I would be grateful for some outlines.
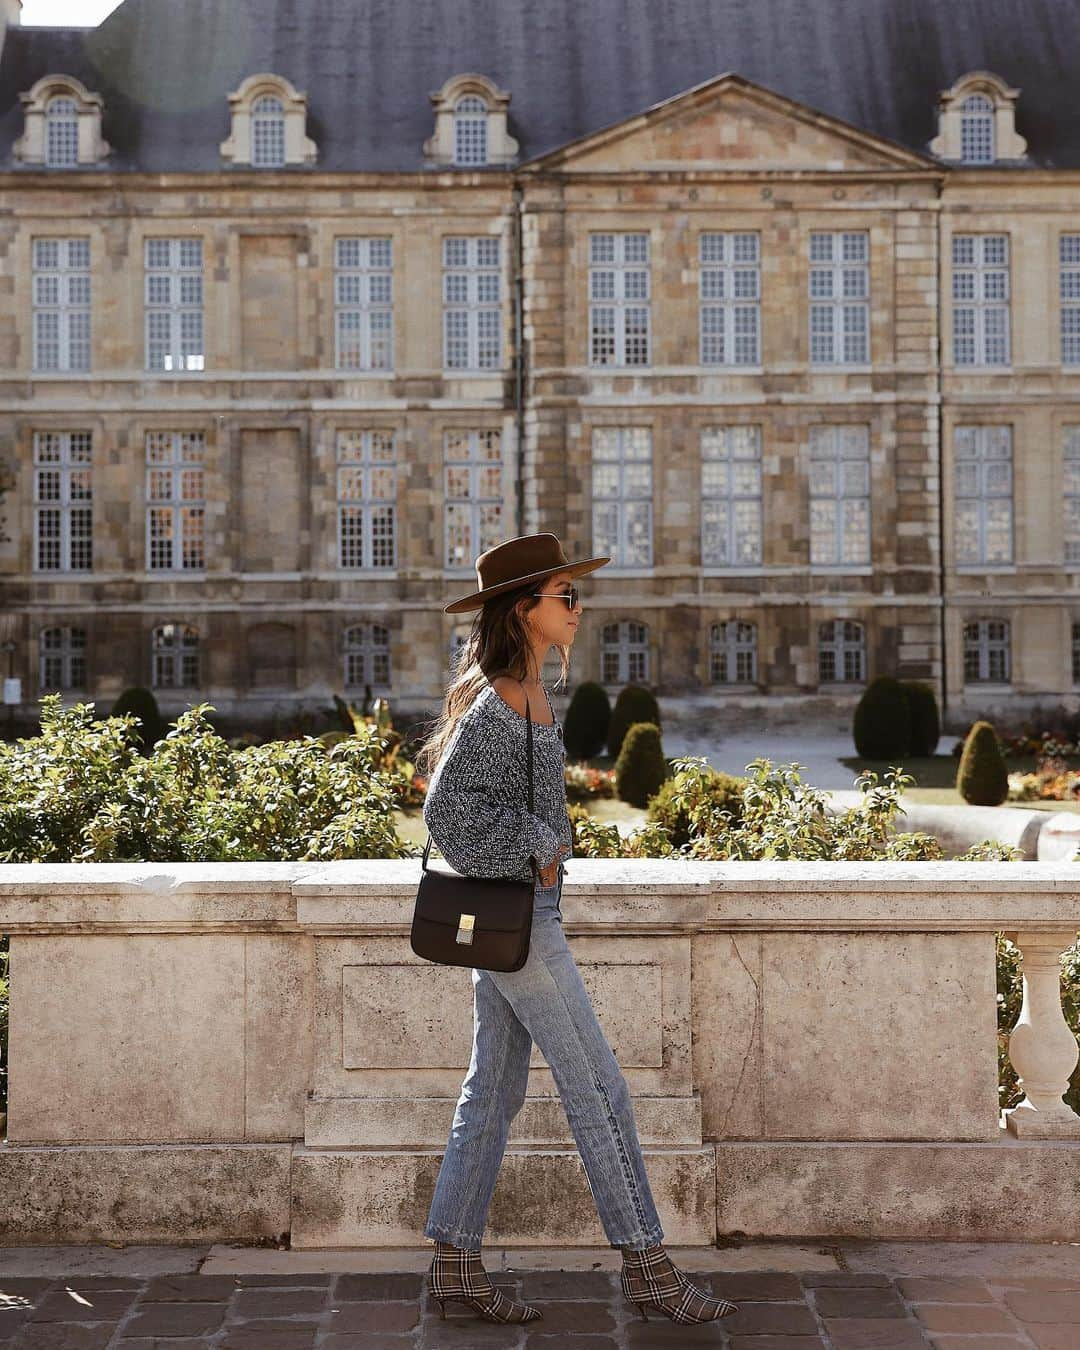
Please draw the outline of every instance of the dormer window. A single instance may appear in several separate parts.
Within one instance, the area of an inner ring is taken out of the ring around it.
[[[78,164],[79,137],[78,132],[78,104],[73,98],[61,95],[50,99],[45,110],[45,165],[49,168],[61,168],[72,167]]]
[[[282,167],[286,162],[285,111],[282,101],[274,95],[263,95],[255,101],[252,107],[252,162],[255,167]]]
[[[960,165],[983,166],[1004,162],[1015,163],[1024,159],[1027,143],[1015,130],[1016,101],[1020,91],[1007,85],[994,73],[976,70],[964,76],[939,97],[939,134],[930,144],[930,151],[940,159]]]
[[[424,154],[435,167],[470,168],[488,166],[504,167],[512,163],[518,153],[518,143],[507,132],[507,111],[510,98],[509,92],[501,91],[486,77],[475,74],[464,74],[452,78],[431,97],[435,110],[435,134],[424,143]]]
[[[487,130],[488,108],[486,102],[475,94],[464,95],[457,102],[454,112],[454,162],[460,166],[487,164]]]
[[[278,170],[293,165],[313,165],[318,157],[315,143],[306,134],[307,100],[288,80],[269,72],[249,76],[229,97],[232,114],[232,134],[220,147],[222,158],[235,166]]]
[[[44,77],[28,92],[19,96],[24,108],[24,133],[14,146],[15,157],[24,164],[58,170],[94,165],[109,155],[110,147],[102,140],[101,127],[103,101],[99,95],[90,92],[74,77],[57,74]]]
[[[992,164],[995,158],[994,113],[992,101],[984,94],[972,94],[965,99],[961,107],[961,162],[968,164]]]

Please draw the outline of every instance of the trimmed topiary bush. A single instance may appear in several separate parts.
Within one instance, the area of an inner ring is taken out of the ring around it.
[[[934,754],[940,738],[940,719],[935,695],[932,687],[924,682],[913,680],[905,680],[900,683],[907,697],[910,716],[910,754],[920,756],[929,756]]]
[[[637,722],[628,727],[614,770],[617,793],[620,799],[635,807],[644,808],[671,772],[663,755],[659,726],[650,722]]]
[[[568,706],[563,725],[563,738],[569,760],[587,760],[600,755],[604,748],[611,719],[611,706],[607,692],[599,682],[585,681],[577,686]]]
[[[897,679],[888,675],[878,675],[871,681],[858,702],[853,716],[853,736],[857,754],[864,759],[898,761],[910,753],[911,719],[907,695]]]
[[[647,811],[648,819],[666,827],[671,831],[671,843],[675,849],[681,848],[690,841],[690,818],[687,800],[674,801],[680,785],[677,775],[667,779],[649,800]],[[709,768],[704,772],[695,792],[695,802],[699,805],[704,802],[715,809],[731,811],[733,828],[742,821],[742,792],[746,780]]]
[[[956,787],[963,799],[970,804],[995,806],[1004,803],[1008,794],[1008,773],[994,727],[989,721],[981,720],[974,723],[965,741],[956,778]]]
[[[136,686],[124,690],[114,703],[110,716],[135,715],[139,720],[139,729],[133,733],[135,741],[142,753],[148,755],[159,740],[165,735],[166,725],[161,716],[156,699],[152,691],[144,687]]]
[[[617,758],[620,753],[624,738],[630,726],[638,722],[651,722],[660,730],[662,725],[657,700],[651,691],[642,685],[626,684],[617,697],[607,730],[607,751],[612,758]]]

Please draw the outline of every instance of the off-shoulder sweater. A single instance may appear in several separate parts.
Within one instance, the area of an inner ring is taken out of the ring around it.
[[[566,758],[561,726],[552,709],[553,725],[533,722],[534,814],[528,811],[526,718],[510,707],[490,683],[483,688],[460,719],[430,778],[422,815],[433,840],[450,866],[463,875],[531,880],[530,855],[541,870],[558,856],[560,844],[564,846],[564,858],[571,855],[573,838],[566,805],[564,766]]]

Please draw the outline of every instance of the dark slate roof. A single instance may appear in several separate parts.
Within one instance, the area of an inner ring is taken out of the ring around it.
[[[725,72],[733,72],[800,102],[924,153],[936,132],[936,95],[971,69],[990,69],[1021,90],[1016,123],[1033,164],[1052,167],[1080,166],[1080,120],[1074,108],[1080,81],[1080,0],[795,0],[126,0],[97,30],[11,29],[0,62],[0,168],[14,166],[10,148],[23,127],[18,95],[46,73],[72,73],[107,100],[103,134],[115,152],[104,168],[157,172],[218,170],[220,142],[230,133],[227,96],[247,75],[264,70],[288,77],[309,99],[308,127],[324,170],[415,171],[425,167],[421,146],[434,126],[429,95],[454,74],[477,71],[511,92],[510,127],[526,160],[626,118]]]

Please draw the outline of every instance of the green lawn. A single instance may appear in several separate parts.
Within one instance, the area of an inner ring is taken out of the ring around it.
[[[930,804],[963,805],[963,800],[954,785],[960,757],[949,754],[910,758],[902,763],[902,769],[914,777],[916,785],[905,794],[914,802]],[[882,783],[890,766],[887,761],[863,760],[856,756],[841,758],[838,762],[851,770],[853,789],[854,779],[860,773],[868,770],[877,772]],[[1024,809],[1058,810],[1075,811],[1080,810],[1080,803],[1067,801],[1010,801],[1004,804]],[[1036,762],[1034,755],[1006,759],[1007,772],[1033,772]],[[1080,762],[1073,760],[1069,764],[1070,769],[1080,767]]]

